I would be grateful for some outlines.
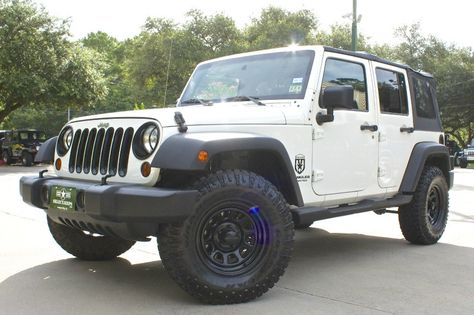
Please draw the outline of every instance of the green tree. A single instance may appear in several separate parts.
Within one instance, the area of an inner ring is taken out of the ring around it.
[[[263,49],[287,46],[293,44],[298,44],[302,45],[312,43],[317,29],[317,17],[309,10],[301,10],[294,12],[290,12],[280,8],[274,7],[270,7],[263,10],[258,18],[253,19],[251,23],[245,30],[245,34],[250,50]]]
[[[474,56],[471,49],[461,48],[447,44],[433,36],[423,36],[419,23],[411,25],[403,26],[397,29],[396,34],[403,40],[394,50],[395,55],[401,60],[415,69],[421,69],[432,74],[437,82],[437,97],[441,113],[442,120],[445,131],[453,136],[456,141],[463,147],[474,138],[474,105],[472,99],[474,92]]]
[[[108,93],[106,97],[90,104],[89,109],[90,113],[99,113],[133,109],[133,88],[128,76],[127,70],[125,65],[128,59],[127,49],[128,51],[129,41],[119,42],[116,38],[112,37],[105,33],[100,32],[91,33],[81,40],[82,45],[97,52],[105,65],[104,72],[104,77],[107,85]]]
[[[0,123],[12,112],[22,107],[41,107],[84,106],[95,100],[103,98],[107,92],[106,86],[102,74],[102,66],[95,53],[68,41],[68,25],[67,21],[55,19],[29,1],[25,0],[2,0],[0,4]]]
[[[352,32],[351,24],[335,24],[331,26],[329,32],[320,31],[316,36],[315,44],[324,45],[336,48],[351,50],[351,44],[352,40],[351,36]],[[367,38],[363,34],[359,34],[357,44],[358,50],[363,51],[368,50]]]

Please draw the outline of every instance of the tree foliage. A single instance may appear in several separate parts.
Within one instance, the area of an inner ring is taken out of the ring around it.
[[[102,98],[107,93],[107,88],[102,76],[101,65],[92,51],[82,48],[75,43],[68,41],[68,25],[67,21],[52,18],[42,9],[38,8],[29,1],[17,0],[5,0],[0,3],[0,123],[4,120],[10,113],[22,107],[49,106],[72,106],[85,105],[92,101]]]
[[[303,45],[312,43],[317,30],[317,19],[313,12],[306,10],[301,10],[294,12],[290,12],[280,8],[270,7],[263,10],[258,18],[253,19],[251,23],[244,31],[248,46],[250,50],[262,49],[286,46],[293,44]]]
[[[419,24],[407,25],[396,30],[396,34],[402,39],[401,44],[394,48],[393,53],[399,59],[415,69],[422,69],[434,75],[437,83],[437,97],[441,112],[442,121],[446,132],[452,135],[463,148],[474,138],[474,102],[472,98],[474,94],[474,55],[471,49],[459,48],[447,44],[433,36],[426,36],[422,35]]]
[[[0,0],[0,123],[4,121],[3,128],[42,126],[35,117],[51,122],[44,125],[55,132],[66,122],[67,107],[71,108],[74,116],[86,114],[143,108],[167,106],[175,102],[196,65],[201,61],[235,53],[299,44],[320,44],[349,50],[351,46],[351,25],[343,21],[333,25],[327,30],[319,29],[317,16],[309,10],[289,11],[271,6],[263,10],[243,28],[238,28],[233,19],[223,14],[206,15],[198,10],[190,10],[181,23],[158,17],[148,17],[139,35],[122,42],[103,32],[90,33],[80,41],[71,41],[68,34],[69,26],[67,21],[53,18],[28,0]],[[472,50],[449,45],[435,37],[423,35],[419,24],[401,26],[395,31],[401,42],[396,45],[371,45],[368,37],[363,34],[358,34],[358,49],[370,52],[393,61],[398,61],[434,74],[437,84],[438,98],[445,128],[462,147],[474,137],[474,104],[472,97],[474,90],[474,56]],[[24,108],[10,115],[19,108]]]

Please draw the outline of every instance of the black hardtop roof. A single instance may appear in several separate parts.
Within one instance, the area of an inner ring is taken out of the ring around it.
[[[11,130],[9,131],[18,132],[42,132],[42,131],[35,129],[30,129],[22,128],[24,129],[19,129]]]
[[[432,74],[422,71],[418,71],[405,64],[390,61],[372,54],[366,52],[362,52],[358,51],[356,52],[340,49],[327,46],[323,46],[325,51],[337,53],[361,58],[381,63],[406,69],[406,70],[411,71],[426,77],[433,78]]]

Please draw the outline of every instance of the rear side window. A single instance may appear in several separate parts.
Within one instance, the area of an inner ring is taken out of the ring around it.
[[[433,97],[431,89],[431,85],[429,81],[425,79],[414,77],[413,80],[413,86],[415,106],[416,110],[417,116],[424,118],[432,119],[436,118],[436,115],[433,102]]]
[[[341,85],[349,85],[353,87],[354,91],[354,100],[353,109],[355,110],[368,111],[367,96],[367,86],[364,66],[358,63],[335,59],[328,58],[326,62],[321,90],[321,95],[322,95],[326,87]],[[324,108],[323,104],[319,105]]]
[[[401,114],[408,114],[408,105],[405,78],[403,74],[389,70],[377,68],[376,71],[380,109],[382,113]]]

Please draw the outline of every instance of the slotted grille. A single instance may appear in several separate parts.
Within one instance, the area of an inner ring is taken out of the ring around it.
[[[115,175],[118,173],[120,177],[126,176],[128,167],[128,162],[134,130],[130,127],[124,131],[122,127],[115,129],[111,127],[106,129],[102,128],[98,129],[94,128],[90,129],[76,130],[74,136],[69,159],[69,173],[80,173],[97,175],[100,171],[101,176],[106,174]]]

